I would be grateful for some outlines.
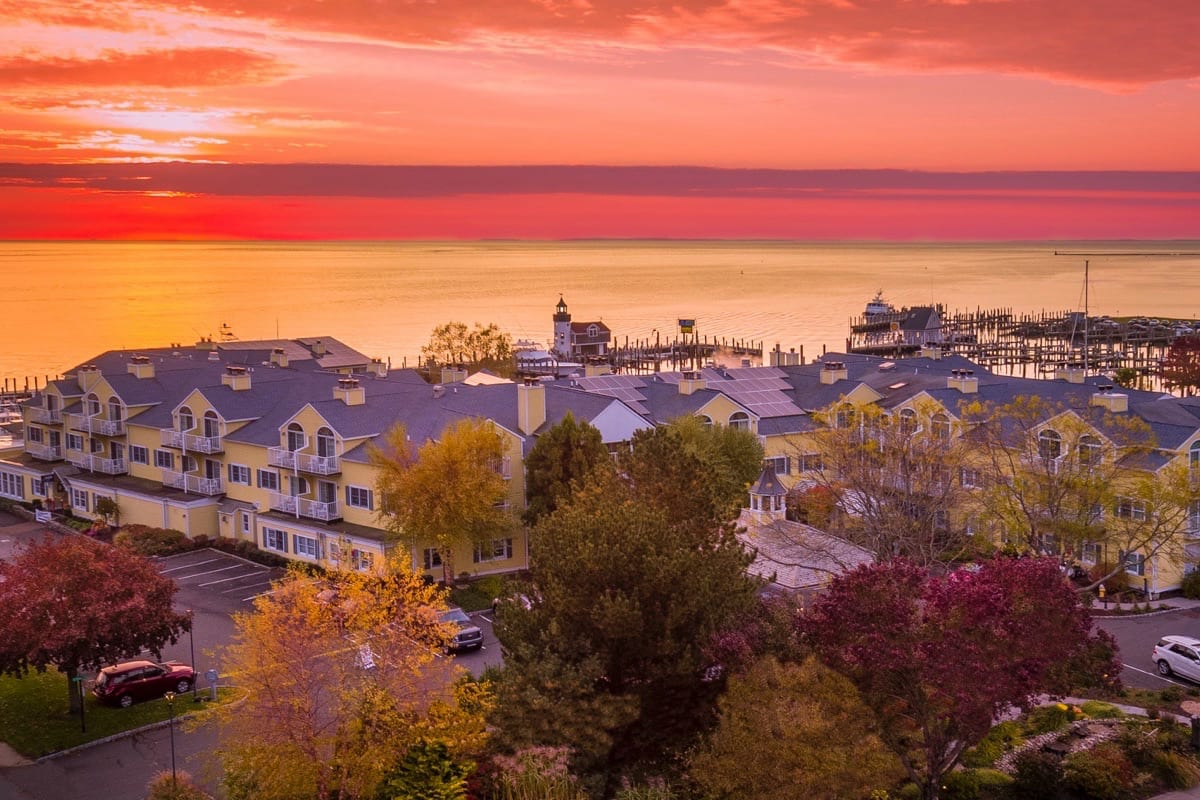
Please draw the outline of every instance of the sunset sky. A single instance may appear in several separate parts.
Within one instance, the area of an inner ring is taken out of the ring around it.
[[[0,0],[0,239],[421,239],[643,237],[847,239],[1200,239],[1200,4],[1194,0],[399,0]]]

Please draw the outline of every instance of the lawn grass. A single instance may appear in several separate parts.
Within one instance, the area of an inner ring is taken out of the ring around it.
[[[124,709],[100,704],[89,692],[85,696],[85,716],[86,732],[82,732],[80,716],[68,714],[67,681],[66,676],[54,670],[41,674],[33,672],[20,679],[9,676],[0,677],[0,738],[26,757],[36,758],[125,731],[169,719],[169,710],[165,699],[145,701]],[[194,703],[190,692],[174,700],[175,717],[209,708],[210,702]],[[219,689],[217,704],[223,704],[240,697],[241,693],[233,689]],[[200,691],[198,696],[209,697],[209,691]]]

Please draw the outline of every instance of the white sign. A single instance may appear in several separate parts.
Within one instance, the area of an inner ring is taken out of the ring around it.
[[[51,514],[49,511],[41,510],[35,510],[35,521],[41,523],[49,523],[51,520]]]

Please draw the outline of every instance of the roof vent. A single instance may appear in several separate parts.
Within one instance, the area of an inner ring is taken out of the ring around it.
[[[433,397],[436,399],[443,397],[445,391],[444,386],[440,384],[433,385]]]

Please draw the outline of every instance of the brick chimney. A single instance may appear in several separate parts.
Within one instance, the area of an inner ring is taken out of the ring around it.
[[[820,380],[823,385],[831,385],[836,384],[839,380],[848,380],[848,370],[843,362],[837,361],[825,361],[820,372]]]
[[[150,357],[145,355],[132,355],[127,366],[127,373],[131,374],[140,379],[152,379],[155,375],[155,370],[154,366],[151,362]]]
[[[679,393],[683,395],[690,395],[698,391],[706,388],[706,381],[699,372],[691,371],[684,371],[678,385]]]
[[[237,365],[227,365],[222,376],[222,384],[229,387],[235,391],[244,391],[251,389],[251,377],[249,371],[245,366]]]
[[[365,404],[365,389],[356,378],[348,377],[339,378],[333,392],[335,399],[340,400],[348,406],[353,406]]]

